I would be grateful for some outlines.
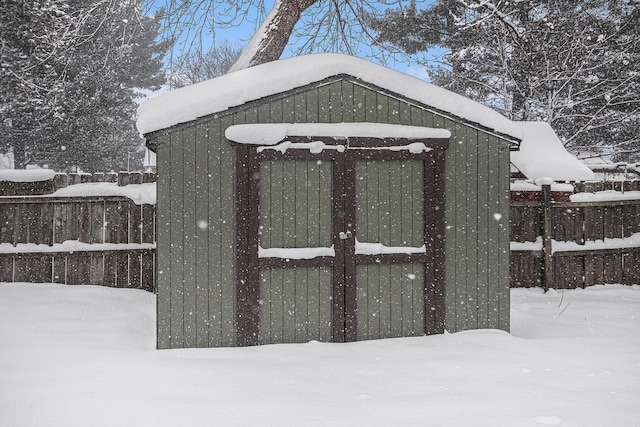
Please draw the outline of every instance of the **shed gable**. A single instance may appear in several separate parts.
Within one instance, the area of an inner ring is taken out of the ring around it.
[[[448,128],[445,123],[457,123],[494,136],[503,141],[512,150],[518,149],[520,142],[519,138],[500,132],[483,125],[407,97],[347,74],[339,74],[319,81],[254,100],[183,123],[146,134],[148,147],[155,151],[155,137],[170,130],[177,130],[231,115],[233,119],[233,124],[254,123],[326,123],[359,122],[382,123],[418,126],[433,128]]]

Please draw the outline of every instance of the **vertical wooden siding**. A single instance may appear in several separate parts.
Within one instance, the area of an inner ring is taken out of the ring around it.
[[[404,246],[419,247],[423,245],[424,239],[424,216],[423,212],[424,194],[429,189],[423,189],[423,161],[357,161],[356,166],[356,218],[358,229],[358,241],[381,243],[387,246]]]
[[[424,266],[420,264],[390,264],[384,265],[369,264],[357,266],[356,272],[357,294],[357,340],[373,339],[395,337],[418,336],[424,334]]]
[[[259,344],[305,342],[312,340],[328,342],[332,339],[333,316],[332,307],[332,269],[324,267],[316,268],[293,268],[265,269],[260,272],[260,324],[258,340]]]
[[[455,121],[409,100],[389,95],[360,81],[336,78],[287,93],[274,96],[199,120],[192,125],[172,130],[158,150],[159,198],[159,215],[171,227],[159,232],[158,255],[171,270],[158,283],[166,300],[159,299],[159,345],[177,347],[204,344],[204,340],[190,336],[197,335],[199,320],[191,320],[189,316],[206,316],[202,310],[189,311],[201,298],[194,297],[202,285],[209,289],[206,322],[209,346],[233,345],[236,340],[228,335],[235,326],[234,274],[235,214],[234,199],[235,154],[231,143],[223,137],[225,129],[231,125],[244,123],[343,122],[361,121],[445,128],[452,132],[452,143],[446,154],[446,307],[446,330],[453,331],[474,328],[494,327],[508,329],[509,317],[508,288],[509,154],[506,141]],[[208,198],[208,226],[203,230],[197,226],[198,214],[182,214],[187,208],[201,213],[205,208],[196,202],[198,197]],[[185,187],[204,180],[210,183],[207,190],[193,191]],[[185,264],[178,260],[195,254],[196,263]],[[207,175],[202,171],[205,152],[207,156]],[[195,138],[195,147],[185,142],[185,138]],[[208,259],[208,271],[206,266],[199,265],[203,259]],[[210,241],[207,247],[195,241]],[[501,214],[498,221],[493,214]]]
[[[234,287],[235,251],[235,187],[234,183],[235,159],[233,149],[223,141],[222,124],[215,120],[200,123],[192,128],[158,137],[158,263],[158,348],[235,346],[235,291]]]
[[[332,162],[326,161],[285,160],[287,161],[262,161],[260,171],[260,245],[264,248],[286,248],[329,247],[332,243]]]
[[[495,328],[509,330],[509,154],[507,143],[493,135],[446,120],[445,127],[452,130],[451,144],[446,156],[446,216],[447,220],[446,235],[446,280],[447,286],[446,303],[447,309],[446,320],[447,330],[452,331],[481,328]]]
[[[357,237],[360,242],[382,243],[387,246],[400,246],[419,247],[424,244],[424,192],[423,161],[357,161],[356,166],[356,215]],[[424,333],[424,266],[420,264],[377,265],[357,265],[356,274],[357,339],[370,339],[420,335]]]
[[[333,165],[331,161],[285,160],[262,160],[260,166],[260,245],[264,248],[291,248],[328,247],[332,245],[333,236],[332,223],[332,185]],[[324,267],[298,268],[266,268],[260,271],[260,295],[259,330],[258,343],[263,344],[282,342],[307,342],[311,340],[330,341],[332,336],[332,269]]]

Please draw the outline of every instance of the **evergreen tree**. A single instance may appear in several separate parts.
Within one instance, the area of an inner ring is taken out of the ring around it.
[[[73,26],[66,2],[57,0],[45,0],[37,2],[28,2],[17,0],[0,0],[0,113],[1,120],[0,147],[1,151],[13,150],[17,168],[24,168],[30,161],[33,153],[40,145],[42,135],[52,130],[53,124],[62,116],[62,110],[59,100],[64,94],[66,84],[63,73],[65,60],[64,56],[73,42],[68,30]]]
[[[164,82],[161,59],[168,45],[155,43],[158,32],[158,20],[142,16],[136,0],[118,2],[74,0],[27,2],[12,0],[1,0],[11,4],[12,10],[7,11],[7,21],[16,27],[27,26],[35,35],[29,38],[19,35],[13,38],[2,36],[3,45],[11,46],[34,45],[36,51],[44,52],[38,63],[46,71],[37,82],[38,87],[45,89],[41,101],[32,93],[22,92],[23,101],[17,104],[14,99],[20,91],[20,85],[10,85],[2,100],[3,119],[11,122],[13,131],[3,140],[4,146],[13,148],[17,168],[33,163],[48,165],[58,170],[80,169],[86,171],[116,170],[140,166],[143,153],[141,140],[134,127],[136,105],[135,100],[141,89],[157,89]],[[42,28],[53,28],[58,30],[53,37],[43,37],[40,29],[24,23],[39,18],[48,7],[47,3],[54,3],[62,12],[44,14],[50,21],[43,24]],[[35,104],[49,107],[37,115],[24,114]],[[22,68],[14,79],[21,82],[30,77]],[[13,11],[21,9],[22,13],[14,16]],[[3,77],[11,71],[3,69]],[[13,59],[8,59],[7,63],[14,64]],[[18,147],[24,147],[22,156]],[[8,35],[15,31],[7,28]]]
[[[434,83],[494,107],[513,120],[543,120],[549,122],[572,151],[585,149],[639,155],[640,138],[636,130],[640,124],[640,81],[637,69],[639,38],[637,23],[640,19],[640,13],[634,0],[583,0],[578,2],[570,0],[507,1],[485,2],[466,0],[439,0],[423,10],[418,10],[415,1],[405,10],[388,11],[382,19],[371,18],[369,24],[377,33],[380,42],[399,47],[413,54],[437,45],[447,48],[446,62],[431,70]]]

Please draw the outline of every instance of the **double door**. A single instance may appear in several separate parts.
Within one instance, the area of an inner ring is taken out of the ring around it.
[[[239,344],[261,344],[317,340],[337,342],[418,335],[441,332],[443,304],[442,297],[443,218],[444,212],[441,177],[442,153],[424,146],[424,150],[409,150],[405,140],[391,149],[387,146],[348,147],[344,144],[327,145],[319,152],[302,149],[275,150],[267,148],[246,150],[243,165],[246,169],[245,231],[244,266],[239,277],[238,318]]]

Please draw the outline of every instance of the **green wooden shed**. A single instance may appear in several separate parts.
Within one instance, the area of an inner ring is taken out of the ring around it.
[[[519,147],[521,128],[487,107],[409,76],[357,58],[330,53],[291,58],[243,70],[150,99],[140,106],[137,125],[157,157],[158,188],[157,223],[158,348],[237,346],[317,340],[335,342],[422,335],[482,328],[509,329],[509,152]]]

